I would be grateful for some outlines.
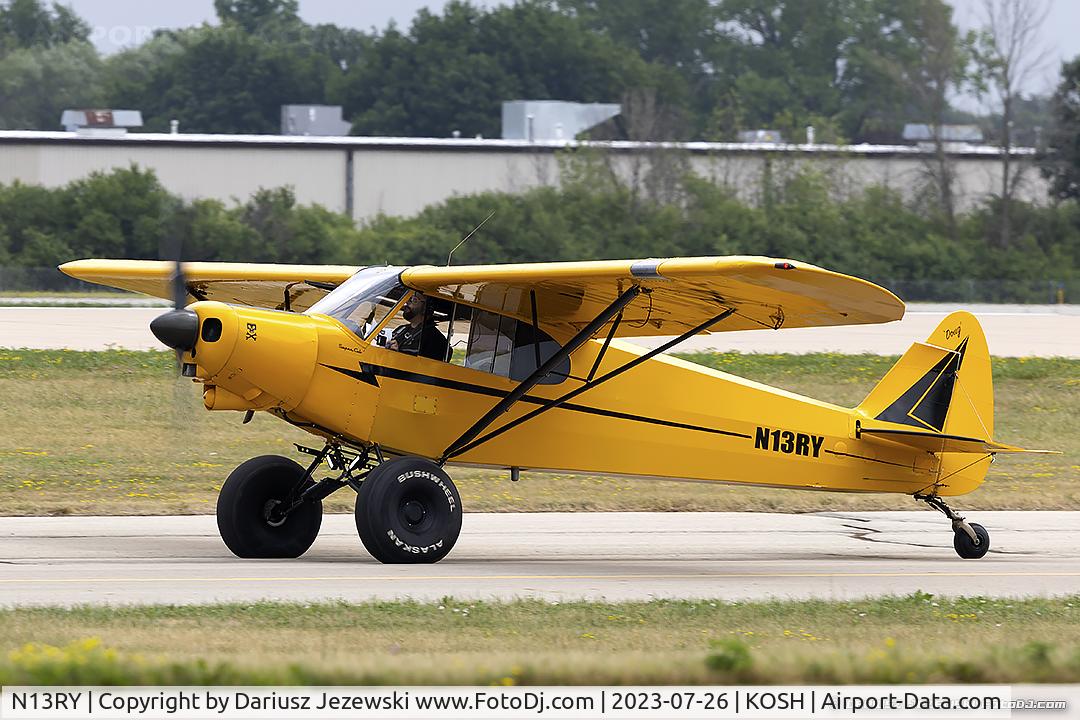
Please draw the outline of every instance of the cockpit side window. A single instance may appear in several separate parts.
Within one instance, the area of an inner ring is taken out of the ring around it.
[[[448,338],[451,303],[441,299],[429,297],[419,292],[412,292],[402,305],[402,310],[384,325],[375,339],[375,344],[397,351],[444,362],[448,361],[449,351]]]
[[[361,270],[325,297],[308,309],[307,314],[324,314],[340,321],[361,338],[367,339],[402,298],[406,290],[399,282],[400,268],[374,267]]]
[[[360,337],[367,339],[393,309],[404,294],[405,288],[400,285],[396,284],[379,291],[372,296],[354,305],[348,315],[343,318],[343,322],[354,330]]]
[[[407,290],[399,281],[402,268],[382,266],[362,269],[307,310],[307,314],[322,314],[336,319],[360,337],[387,348],[459,365],[520,381],[528,377],[561,348],[558,342],[528,322],[452,302],[446,298],[428,297]],[[570,360],[566,359],[539,382],[546,384],[558,384],[570,376]],[[423,316],[406,317],[407,301],[423,308]],[[401,312],[388,320],[389,313],[400,306]],[[380,336],[375,338],[372,333],[381,328]],[[408,291],[413,301],[405,299]]]

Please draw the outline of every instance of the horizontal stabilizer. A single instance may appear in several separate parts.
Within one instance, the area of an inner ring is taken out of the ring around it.
[[[933,453],[969,453],[978,454],[1007,453],[1028,453],[1061,454],[1057,451],[1028,449],[987,440],[950,434],[880,428],[870,428],[862,427],[859,436],[873,440],[883,440],[904,445]]]

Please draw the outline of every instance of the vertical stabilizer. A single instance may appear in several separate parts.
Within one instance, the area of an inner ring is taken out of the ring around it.
[[[942,321],[924,343],[914,343],[857,408],[864,421],[875,426],[954,435],[991,441],[993,434],[993,393],[989,353],[984,333],[976,318],[968,312],[953,312]],[[977,459],[957,453],[941,453],[940,494],[951,495],[970,491],[981,482],[989,463],[989,457]]]

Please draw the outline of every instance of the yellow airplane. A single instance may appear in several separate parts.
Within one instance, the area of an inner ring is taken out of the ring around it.
[[[150,323],[155,336],[180,354],[183,374],[202,384],[206,409],[269,413],[324,440],[322,449],[296,447],[313,458],[306,468],[288,458],[267,455],[243,462],[224,482],[217,505],[218,528],[227,547],[239,557],[300,557],[320,531],[323,498],[348,485],[357,492],[355,519],[361,541],[383,563],[436,562],[450,552],[460,533],[463,506],[446,464],[509,469],[515,481],[521,469],[710,481],[820,490],[904,493],[926,502],[951,520],[956,552],[963,558],[980,558],[990,549],[988,532],[954,513],[943,499],[978,488],[995,454],[1023,449],[994,442],[992,380],[986,339],[974,315],[954,312],[923,342],[915,342],[857,408],[839,407],[661,354],[698,333],[880,323],[902,318],[904,302],[878,285],[796,261],[756,257],[696,258],[440,267],[343,267],[81,259],[61,266],[63,273],[88,281],[175,300],[175,308]],[[652,351],[618,338],[674,335]],[[314,474],[324,462],[333,474],[320,480]]]

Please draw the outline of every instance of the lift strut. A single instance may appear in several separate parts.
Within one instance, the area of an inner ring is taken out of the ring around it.
[[[601,327],[619,313],[643,291],[640,286],[634,285],[623,292],[606,308],[547,360],[449,446],[444,451],[440,459],[440,464],[457,455],[487,427],[515,404],[531,389],[548,375],[575,351],[597,333]]]
[[[706,330],[735,312],[735,308],[728,308],[719,314],[688,330],[679,336],[595,379],[591,379],[599,363],[595,364],[589,379],[581,386],[559,397],[547,401],[539,407],[475,440],[470,438],[463,443],[459,440],[444,454],[443,462],[474,448],[496,437],[501,434],[569,401],[575,397],[609,380],[674,347],[690,337]],[[609,333],[601,350],[601,355],[605,352],[612,339],[614,332]],[[471,436],[475,438],[478,432]]]

